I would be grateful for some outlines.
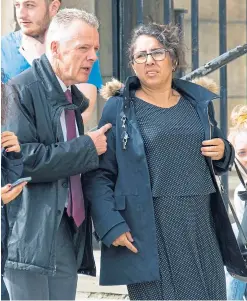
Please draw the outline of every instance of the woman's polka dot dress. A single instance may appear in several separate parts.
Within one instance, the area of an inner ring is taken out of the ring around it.
[[[153,196],[160,269],[160,281],[147,282],[128,285],[129,298],[134,300],[226,300],[225,274],[222,259],[214,229],[210,206],[210,196],[215,190],[207,163],[200,150],[204,135],[204,130],[196,111],[187,99],[181,98],[176,106],[169,108],[160,108],[135,97],[134,101],[137,120],[144,143],[151,181]]]

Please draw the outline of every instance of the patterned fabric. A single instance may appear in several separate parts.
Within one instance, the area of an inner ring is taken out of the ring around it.
[[[153,196],[156,197],[167,195],[200,195],[215,192],[215,188],[205,159],[200,150],[204,139],[204,129],[195,110],[187,99],[180,99],[177,105],[167,109],[161,108],[136,98],[135,104],[138,123],[144,142],[149,169],[150,173]],[[180,175],[183,177],[181,180]]]
[[[201,143],[204,138],[203,130],[198,117],[186,99],[181,99],[177,105],[168,109],[163,109],[136,98],[135,103],[137,120],[144,142],[151,178],[154,196],[153,200],[155,217],[160,270],[160,281],[133,284],[128,286],[129,297],[133,300],[221,300],[226,299],[225,277],[223,264],[214,228],[210,207],[210,193],[215,190],[205,160],[200,152]]]

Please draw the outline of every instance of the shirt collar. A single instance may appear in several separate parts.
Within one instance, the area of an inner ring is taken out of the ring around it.
[[[67,87],[61,79],[56,75],[56,77],[63,91],[64,92],[65,92],[69,89],[71,92],[71,86]]]

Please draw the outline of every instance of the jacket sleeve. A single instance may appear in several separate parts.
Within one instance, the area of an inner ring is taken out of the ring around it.
[[[213,138],[218,138],[222,139],[225,145],[225,149],[223,158],[220,160],[212,160],[215,172],[217,175],[221,175],[231,169],[234,161],[235,156],[235,152],[233,147],[229,141],[225,138],[222,132],[218,127],[214,117],[214,111],[213,104],[211,104],[210,108],[211,114],[210,112],[211,117],[214,121],[213,132]]]
[[[22,175],[23,171],[23,158],[21,153],[6,153],[4,150],[2,153],[2,166],[4,169],[6,177],[5,182],[8,182],[3,184],[5,184],[5,185],[10,183],[10,184],[14,182],[19,179]]]
[[[7,130],[13,131],[17,136],[21,145],[24,166],[23,175],[32,177],[32,182],[51,182],[66,177],[87,172],[98,167],[98,155],[93,142],[89,136],[85,135],[66,142],[52,143],[54,144],[47,145],[40,143],[35,124],[35,116],[31,109],[31,101],[29,94],[18,95],[14,93],[10,96],[17,98],[14,102],[15,106],[13,117],[7,125]]]
[[[114,199],[114,191],[118,173],[118,169],[116,155],[116,141],[115,137],[116,133],[116,126],[115,122],[116,116],[116,99],[114,98],[107,101],[103,111],[102,117],[99,124],[99,128],[108,122],[111,122],[113,126],[111,130],[107,134],[107,149],[106,153],[100,156],[98,169],[89,173],[84,176],[84,188],[85,186],[84,194],[91,206],[92,216],[96,233],[99,238],[106,246],[110,247],[114,240],[124,233],[129,231],[129,228],[121,214],[114,207],[115,200]]]

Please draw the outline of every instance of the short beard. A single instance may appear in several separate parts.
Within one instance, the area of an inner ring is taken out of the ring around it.
[[[34,32],[27,33],[26,35],[30,36],[34,38],[42,43],[44,43],[44,38],[45,34],[49,27],[49,25],[51,21],[49,14],[49,7],[48,5],[44,16],[42,20],[35,24],[37,24],[39,28],[40,29]]]

